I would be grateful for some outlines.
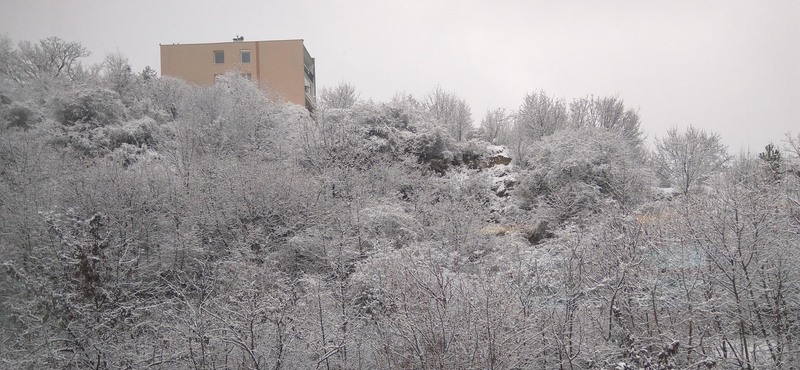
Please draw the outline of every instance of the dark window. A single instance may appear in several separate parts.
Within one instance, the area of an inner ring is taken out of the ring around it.
[[[215,64],[223,64],[224,62],[224,51],[214,51],[214,58]]]
[[[242,50],[240,51],[241,57],[241,63],[250,63],[251,61],[250,56],[251,58],[250,51],[251,50]]]

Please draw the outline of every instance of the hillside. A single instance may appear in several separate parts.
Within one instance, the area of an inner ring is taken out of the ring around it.
[[[80,67],[81,51],[64,67],[37,64],[12,45],[4,43],[0,90],[0,356],[4,368],[323,369],[553,369],[788,369],[800,362],[800,204],[799,139],[768,149],[758,158],[728,155],[715,134],[696,129],[668,132],[651,153],[643,143],[638,115],[617,97],[576,99],[569,105],[540,91],[526,96],[518,112],[491,111],[474,130],[468,104],[438,87],[427,97],[398,96],[388,103],[358,100],[351,85],[323,91],[320,109],[312,114],[301,107],[280,102],[259,86],[233,73],[211,87],[198,87],[148,72],[133,73],[122,55],[110,55],[104,67]]]

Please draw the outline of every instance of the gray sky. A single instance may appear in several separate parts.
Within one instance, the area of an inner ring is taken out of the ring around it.
[[[471,106],[477,126],[487,109],[502,107],[516,111],[526,93],[538,90],[569,100],[590,94],[603,96],[617,94],[630,106],[639,109],[648,138],[663,136],[670,126],[684,127],[689,124],[720,133],[733,154],[743,147],[759,152],[768,141],[781,142],[786,132],[800,133],[800,1],[788,0],[752,1],[424,1],[409,0],[385,1],[239,1],[3,0],[0,4],[0,31],[16,41],[42,39],[51,36],[83,43],[93,54],[86,63],[101,63],[106,53],[119,51],[128,57],[135,71],[149,65],[159,71],[159,43],[188,43],[229,41],[238,34],[249,40],[301,38],[316,61],[319,87],[345,81],[355,84],[362,97],[384,102],[400,90],[420,97],[437,85],[461,95]]]

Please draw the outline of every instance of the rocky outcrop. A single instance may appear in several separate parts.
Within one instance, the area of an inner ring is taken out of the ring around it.
[[[506,166],[510,164],[512,159],[507,148],[503,146],[492,145],[488,145],[487,150],[488,154],[485,163],[485,167],[488,168],[498,165],[502,165]]]

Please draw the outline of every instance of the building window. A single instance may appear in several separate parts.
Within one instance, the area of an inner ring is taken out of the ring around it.
[[[224,51],[214,51],[214,60],[215,64],[223,64],[224,62]]]
[[[252,80],[252,76],[251,73],[240,73],[241,77],[247,78],[248,80]]]
[[[240,51],[241,59],[241,63],[250,63],[251,61],[250,56],[251,58],[250,51],[251,50],[242,50]]]

